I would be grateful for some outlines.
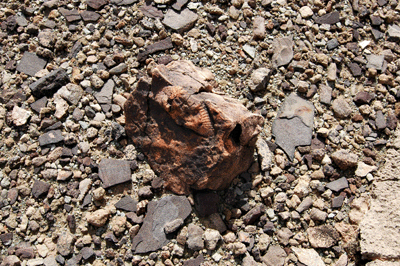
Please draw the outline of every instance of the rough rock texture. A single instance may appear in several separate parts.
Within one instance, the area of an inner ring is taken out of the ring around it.
[[[398,167],[400,160],[400,154],[397,149],[389,149],[386,154],[386,161],[384,165],[377,174],[377,178],[374,183],[373,190],[370,201],[370,207],[360,224],[360,239],[361,254],[364,258],[371,259],[380,259],[384,260],[393,259],[400,260],[400,233],[398,229],[400,222],[400,210],[399,206],[400,200],[400,185],[399,181],[400,171]],[[397,137],[394,143],[394,147],[398,149],[399,139],[399,130],[396,131]],[[370,265],[384,265],[379,263]]]
[[[307,232],[309,240],[309,241],[312,247],[317,248],[328,248],[336,244],[339,239],[339,234],[332,225],[322,225],[320,226],[307,228]]]
[[[344,170],[350,168],[356,167],[357,165],[358,156],[357,155],[346,150],[342,150],[344,149],[336,151],[332,154],[332,158],[334,162],[338,165],[338,167]]]
[[[178,218],[185,220],[187,216],[191,213],[191,207],[189,202],[185,196],[167,196],[158,201],[151,201],[147,207],[147,213],[142,226],[137,235],[133,238],[132,245],[132,250],[136,253],[145,253],[159,249],[168,243],[167,237],[164,231],[164,226],[168,223]]]
[[[276,144],[280,146],[287,154],[290,159],[293,160],[296,146],[309,145],[311,144],[314,113],[314,107],[311,103],[301,98],[294,93],[292,93],[286,99],[272,125],[272,132],[276,139]]]
[[[250,166],[257,136],[260,131],[263,120],[261,116],[251,113],[242,105],[238,101],[212,93],[212,84],[213,76],[210,71],[196,67],[190,61],[177,61],[166,65],[159,65],[153,69],[152,82],[142,77],[137,87],[125,103],[126,132],[133,140],[136,146],[145,153],[152,168],[166,181],[165,186],[174,192],[180,194],[189,194],[190,188],[199,189],[223,189],[228,187],[233,178],[245,170]]]
[[[400,259],[400,245],[398,240],[400,236],[399,230],[397,228],[400,222],[400,211],[399,207],[400,197],[400,185],[398,181],[384,181],[382,182],[375,182],[374,187],[373,196],[371,200],[370,209],[366,214],[360,224],[360,232],[361,240],[360,244],[361,248],[361,253],[364,258],[374,259],[378,258],[385,259]],[[388,210],[389,211],[381,212],[384,210]]]

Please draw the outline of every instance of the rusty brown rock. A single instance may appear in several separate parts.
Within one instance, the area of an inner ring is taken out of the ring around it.
[[[214,78],[210,71],[196,67],[189,61],[176,61],[166,65],[159,65],[152,71],[152,79],[142,78],[128,99],[125,104],[126,128],[127,135],[132,138],[135,145],[145,153],[151,166],[156,173],[165,180],[165,187],[179,194],[189,194],[190,188],[197,189],[223,189],[228,187],[233,178],[248,168],[253,160],[253,154],[256,138],[261,129],[263,118],[248,111],[239,101],[212,93],[212,82]]]

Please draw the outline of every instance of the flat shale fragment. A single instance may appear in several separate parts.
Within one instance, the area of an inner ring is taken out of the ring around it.
[[[272,125],[272,132],[276,139],[276,144],[283,149],[291,160],[293,160],[296,146],[310,145],[311,144],[314,113],[314,108],[312,103],[301,98],[294,93],[292,93],[286,99]]]

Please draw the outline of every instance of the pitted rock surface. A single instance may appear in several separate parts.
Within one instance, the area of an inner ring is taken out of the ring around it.
[[[132,138],[135,145],[145,153],[152,168],[157,173],[165,180],[165,187],[179,194],[189,194],[190,188],[197,189],[223,189],[227,187],[235,176],[248,169],[253,159],[253,153],[257,136],[261,129],[263,118],[248,111],[239,101],[212,93],[212,82],[214,78],[210,71],[196,67],[189,61],[176,61],[166,65],[159,65],[152,71],[152,80],[142,78],[139,82],[137,87],[125,103],[126,129],[127,135]]]

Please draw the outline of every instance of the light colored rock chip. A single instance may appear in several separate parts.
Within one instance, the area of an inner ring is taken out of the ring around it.
[[[215,250],[217,246],[218,242],[221,238],[221,236],[218,230],[212,229],[206,229],[206,230],[203,235],[205,246],[208,250]]]
[[[25,125],[27,122],[27,121],[31,115],[31,112],[22,108],[21,108],[16,105],[15,105],[12,112],[11,117],[14,124],[14,125],[19,126]]]
[[[336,116],[343,119],[344,118],[346,118],[350,116],[352,112],[352,109],[346,100],[342,97],[339,97],[332,102],[332,107],[334,112]]]
[[[266,171],[270,169],[273,155],[268,146],[267,142],[260,136],[257,141],[256,144],[257,151],[260,158],[261,164],[261,169],[262,171]]]
[[[73,252],[74,248],[75,236],[68,232],[69,231],[65,231],[61,233],[60,232],[57,242],[57,252],[63,256],[67,256]]]
[[[57,119],[61,119],[66,113],[69,107],[68,103],[58,94],[57,93],[54,97],[54,102],[56,106],[56,110],[54,114],[54,115]]]
[[[292,247],[292,249],[295,254],[300,262],[307,266],[325,266],[325,264],[319,255],[316,250],[312,249],[306,249],[302,248]]]
[[[104,225],[107,221],[110,214],[110,211],[107,209],[101,209],[86,214],[86,218],[87,222],[95,226],[99,227]]]
[[[302,18],[308,18],[312,16],[313,14],[313,13],[312,9],[308,6],[304,6],[300,8],[299,11],[300,14]]]
[[[261,40],[264,39],[265,35],[265,19],[262,17],[255,17],[253,21],[253,38],[257,40]]]
[[[366,164],[363,162],[359,162],[357,166],[357,170],[355,171],[355,175],[360,177],[364,177],[369,173],[377,170],[377,166],[373,166]]]
[[[83,89],[78,85],[71,83],[68,84],[60,88],[57,93],[63,98],[69,102],[70,104],[77,105],[79,102],[84,93]]]

